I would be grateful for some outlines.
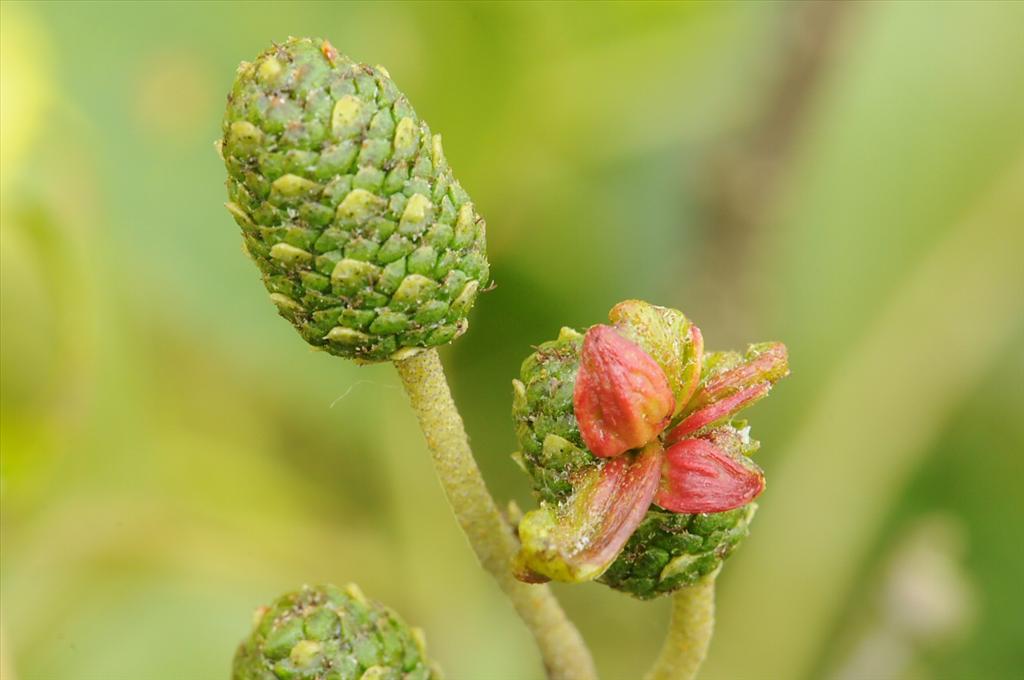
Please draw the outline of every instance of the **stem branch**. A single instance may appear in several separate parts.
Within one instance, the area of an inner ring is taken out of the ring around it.
[[[453,511],[481,564],[497,581],[535,638],[549,677],[553,680],[596,680],[596,672],[590,655],[577,629],[567,618],[547,586],[529,585],[516,580],[511,573],[511,561],[518,549],[518,542],[487,489],[472,454],[462,420],[453,402],[437,351],[430,349],[394,363],[426,438],[437,473]]]
[[[648,674],[645,680],[692,680],[696,675],[707,653],[714,626],[714,598],[716,570],[691,586],[682,588],[674,594],[671,621],[666,639],[658,659]]]

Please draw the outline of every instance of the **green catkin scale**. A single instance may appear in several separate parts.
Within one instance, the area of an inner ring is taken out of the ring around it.
[[[573,397],[584,335],[564,328],[558,339],[541,344],[522,364],[520,379],[522,387],[517,386],[513,404],[513,415],[521,451],[517,456],[518,461],[530,476],[538,499],[553,504],[564,501],[572,492],[571,475],[582,468],[606,463],[586,450],[574,412]],[[751,503],[738,509],[718,513],[684,514],[668,512],[652,505],[616,560],[598,580],[613,588],[643,599],[653,598],[692,584],[719,567],[746,535],[757,504]]]
[[[433,135],[383,68],[354,63],[323,40],[291,39],[266,51],[250,63],[242,63],[228,98],[219,148],[228,172],[228,210],[241,228],[246,251],[256,263],[278,312],[292,323],[306,341],[333,354],[369,362],[401,358],[421,349],[448,343],[467,329],[466,316],[490,274],[485,252],[485,224],[446,162],[439,135]]]
[[[349,586],[343,590],[333,586],[305,587],[301,590],[283,595],[268,607],[261,608],[257,613],[254,629],[238,648],[234,659],[232,680],[438,680],[440,676],[425,655],[422,633],[409,627],[393,612],[381,604],[367,600],[357,587]]]

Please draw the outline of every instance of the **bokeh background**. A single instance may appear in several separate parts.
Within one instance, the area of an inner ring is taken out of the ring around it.
[[[620,298],[639,297],[683,309],[700,324],[711,348],[779,338],[790,346],[793,376],[750,413],[769,482],[752,536],[722,573],[718,631],[704,679],[1018,678],[1024,663],[1024,501],[1024,3],[604,4],[5,3],[0,4],[2,325],[0,645],[8,679],[222,680],[256,606],[301,583],[353,581],[427,630],[431,649],[453,680],[531,680],[542,676],[528,636],[475,560],[451,519],[394,371],[388,364],[362,368],[309,350],[274,312],[222,203],[224,171],[212,147],[236,64],[288,35],[321,35],[358,60],[384,64],[446,144],[448,158],[487,219],[496,289],[480,299],[467,336],[442,352],[483,469],[495,495],[531,507],[527,481],[511,461],[510,382],[528,351],[563,326],[595,324]],[[668,602],[640,603],[596,585],[555,588],[590,641],[606,679],[639,678],[661,644]]]

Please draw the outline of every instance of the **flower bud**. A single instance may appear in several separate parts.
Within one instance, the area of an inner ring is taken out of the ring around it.
[[[675,401],[664,372],[645,351],[609,326],[597,325],[586,332],[581,352],[580,367],[574,391],[574,412],[580,425],[581,436],[591,452],[600,457],[618,456],[628,450],[644,446],[667,426],[675,407]]]
[[[614,326],[594,325],[584,334],[564,328],[556,340],[544,343],[522,364],[520,379],[514,382],[513,414],[521,450],[515,457],[531,478],[542,507],[527,514],[520,525],[521,550],[517,575],[526,580],[552,579],[573,582],[595,579],[640,598],[653,597],[693,583],[719,566],[745,536],[756,506],[752,501],[765,489],[764,475],[748,456],[759,447],[735,413],[767,394],[773,384],[789,372],[785,348],[781,343],[753,344],[746,354],[704,351],[701,331],[680,312],[631,299],[614,307],[609,316]],[[643,474],[626,483],[625,470],[650,470],[638,463],[653,458],[657,458],[657,490],[642,513],[636,508],[646,500]]]
[[[668,380],[675,398],[675,416],[687,405],[700,380],[703,340],[699,329],[677,310],[653,305],[639,300],[627,300],[616,305],[609,313],[609,318],[619,332],[642,347],[662,368]]]

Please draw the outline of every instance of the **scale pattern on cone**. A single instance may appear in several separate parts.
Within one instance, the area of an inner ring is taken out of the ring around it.
[[[256,263],[278,312],[292,323],[306,341],[333,354],[368,361],[382,361],[450,342],[466,330],[468,313],[489,275],[485,244],[485,224],[446,162],[439,135],[433,135],[383,68],[354,63],[325,41],[293,38],[264,52],[251,63],[242,62],[228,98],[219,148],[227,169],[228,209],[241,228],[245,249]]]
[[[584,335],[566,327],[556,340],[543,343],[523,363],[513,403],[513,415],[521,451],[515,458],[531,477],[538,500],[551,504],[564,503],[573,491],[571,479],[576,472],[591,466],[606,464],[607,459],[596,458],[585,446],[574,411],[573,398]],[[747,534],[757,503],[750,503],[737,509],[716,513],[687,514],[668,512],[653,504],[614,562],[597,580],[641,599],[653,598],[691,584],[717,568]]]
[[[308,587],[281,596],[271,606],[258,609],[253,632],[240,644],[234,659],[232,680],[438,680],[440,675],[425,656],[422,632],[408,627],[394,612],[381,604],[367,600],[358,588],[350,585],[345,590],[329,586]]]

